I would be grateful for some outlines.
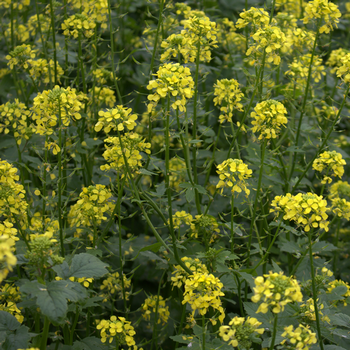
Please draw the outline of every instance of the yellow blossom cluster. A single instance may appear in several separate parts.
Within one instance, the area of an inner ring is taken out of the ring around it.
[[[0,304],[0,311],[4,311],[9,313],[15,317],[19,323],[22,323],[24,319],[24,317],[21,312],[21,311],[17,306],[15,302],[10,301],[6,303],[8,304],[7,305],[3,304]]]
[[[51,75],[51,81],[53,81],[54,71],[55,67],[54,62],[52,59],[48,63],[46,59],[38,59],[34,60],[30,60],[30,63],[29,74],[33,80],[37,83],[39,87],[42,81],[43,82],[47,85],[50,81],[50,73]],[[57,61],[56,65],[57,75],[57,81],[60,82],[60,79],[64,73],[63,69],[62,68]]]
[[[103,128],[104,132],[107,134],[112,130],[124,131],[126,129],[130,131],[134,129],[136,125],[137,115],[135,114],[131,114],[132,110],[131,108],[124,107],[120,105],[115,108],[108,110],[104,111],[100,111],[98,113],[100,117],[97,122],[95,126],[95,131],[98,132]]]
[[[129,350],[138,350],[134,338],[134,336],[136,333],[133,326],[132,326],[130,321],[128,321],[123,317],[110,316],[110,320],[100,320],[98,323],[96,328],[101,331],[101,340],[104,344],[108,339],[110,344],[114,340],[112,339],[117,338],[118,344],[121,345],[127,345]]]
[[[201,214],[200,215],[196,215],[194,220],[192,221],[190,233],[191,237],[198,238],[199,234],[202,233],[202,236],[205,236],[209,238],[209,242],[210,244],[214,242],[219,236],[220,232],[219,226],[216,219],[213,216],[206,214],[207,215]]]
[[[317,343],[316,333],[312,333],[309,326],[305,326],[299,323],[299,326],[294,329],[293,325],[284,328],[284,333],[282,333],[282,337],[286,338],[280,343],[282,344],[291,345],[294,349],[303,350],[309,350],[310,346]]]
[[[309,320],[316,321],[316,316],[315,311],[314,302],[313,298],[309,298],[304,304],[300,305],[300,310]],[[318,312],[320,316],[322,321],[330,323],[330,319],[327,315],[323,315],[322,311],[320,311],[324,309],[324,304],[320,303],[322,304],[317,303]]]
[[[55,88],[51,90],[45,90],[34,98],[32,110],[33,114],[33,119],[36,123],[36,133],[43,135],[51,135],[54,133],[54,129],[58,123],[61,116],[63,126],[69,126],[71,119],[76,120],[81,119],[81,114],[79,113],[83,106],[81,101],[82,97],[78,94],[76,90],[69,87],[63,88],[55,85]]]
[[[3,215],[7,218],[11,218],[13,215],[17,215],[21,217],[24,217],[26,213],[28,205],[25,199],[26,192],[21,184],[17,183],[19,176],[15,174],[17,173],[17,168],[15,168],[5,160],[3,162],[0,158],[0,216]]]
[[[251,116],[254,120],[252,122],[253,127],[251,131],[259,133],[258,139],[260,140],[264,138],[270,139],[272,138],[276,138],[280,131],[282,126],[285,127],[288,121],[286,117],[287,111],[283,104],[275,100],[270,99],[262,102],[258,103],[251,114]]]
[[[92,185],[88,187],[84,187],[82,191],[79,195],[79,199],[76,204],[72,205],[69,214],[69,218],[72,226],[81,227],[79,226],[93,227],[97,225],[101,224],[101,222],[107,220],[106,214],[111,214],[114,207],[114,203],[110,199],[112,195],[111,191],[103,185],[98,184],[96,185]]]
[[[291,76],[295,80],[297,84],[306,85],[306,81],[308,74],[311,58],[311,54],[309,53],[299,57],[294,57],[293,62],[288,65],[289,69],[285,74]],[[312,66],[311,73],[311,77],[316,81],[314,82],[319,82],[324,75],[326,74],[324,65],[321,63],[323,62],[321,58],[317,56],[314,56]]]
[[[199,273],[200,274],[208,274],[209,272],[206,266],[197,258],[193,259],[185,256],[186,257],[181,258],[187,268],[189,269],[195,274]],[[188,277],[188,275],[186,271],[179,265],[175,265],[174,267],[175,269],[172,273],[174,276],[171,277],[171,281],[172,285],[177,287],[181,289],[181,286],[185,284],[185,282]]]
[[[280,11],[284,10],[283,11],[296,16],[299,17],[302,9],[305,5],[305,2],[302,0],[276,0],[275,3],[275,8],[279,10]]]
[[[325,22],[319,29],[320,33],[328,33],[332,30],[334,25],[337,29],[337,23],[339,23],[339,19],[341,15],[337,5],[327,0],[314,0],[307,3],[305,7],[304,12],[305,17],[303,19],[304,24],[308,23],[315,19],[315,20]]]
[[[29,32],[31,36],[36,37],[36,35],[39,31],[38,17],[35,13],[35,15],[29,17],[27,23],[27,32]],[[44,14],[39,14],[39,18],[41,30],[42,33],[45,34],[50,30],[50,17]],[[38,41],[41,42],[41,38],[39,35]]]
[[[90,99],[89,104],[93,104],[93,101],[98,109],[103,103],[104,104],[110,108],[112,108],[116,103],[116,99],[114,91],[112,89],[105,87],[100,88],[102,87],[95,86],[95,87],[90,89],[89,91],[90,95]]]
[[[106,171],[112,169],[121,172],[125,172],[125,164],[123,154],[123,150],[129,169],[133,173],[142,166],[142,156],[140,152],[144,152],[150,155],[151,151],[150,150],[151,144],[144,141],[141,136],[136,133],[127,133],[121,136],[121,145],[118,137],[110,137],[104,140],[105,144],[106,150],[103,154],[103,158],[110,164],[101,165],[101,170]]]
[[[331,73],[336,73],[338,67],[342,66],[342,58],[349,54],[350,52],[349,50],[342,48],[338,48],[340,49],[332,50],[328,59],[326,63],[327,66],[332,67],[331,69]]]
[[[98,84],[101,85],[106,84],[108,80],[114,81],[113,80],[113,72],[111,72],[105,69],[101,68],[102,69],[96,69],[92,71],[92,73]]]
[[[123,288],[124,284],[124,288],[125,298],[128,301],[130,292],[126,290],[131,288],[131,279],[128,279],[124,273],[123,276],[123,284],[119,272],[109,273],[100,286],[101,293],[100,296],[104,298],[103,301],[104,302],[115,299],[116,293],[120,299],[124,299]]]
[[[314,43],[315,38],[315,34],[313,31],[300,28],[293,28],[291,29],[287,29],[286,34],[286,39],[288,44],[281,48],[281,52],[287,55],[293,53],[295,49],[299,52],[303,52],[306,48],[307,51],[311,45]]]
[[[14,38],[16,38],[18,43],[24,43],[28,41],[29,39],[29,33],[27,28],[25,25],[18,23],[18,21],[14,19],[13,22],[13,26],[15,29],[13,32]],[[4,34],[6,35],[4,36],[10,39],[11,37],[11,21],[8,25],[6,30]]]
[[[331,209],[335,215],[339,217],[343,217],[347,220],[350,220],[350,184],[345,181],[339,181],[330,186],[330,190],[329,198],[332,204]]]
[[[320,196],[309,192],[305,194],[299,193],[293,197],[289,192],[284,196],[276,196],[272,202],[270,212],[283,213],[283,220],[292,220],[298,225],[302,226],[305,232],[309,232],[311,228],[317,228],[324,229],[327,233],[329,223],[327,220],[328,216],[326,213],[329,209],[327,206],[327,201]]]
[[[331,183],[332,181],[331,177],[339,176],[337,177],[341,178],[344,173],[344,166],[346,163],[341,154],[335,151],[325,151],[316,158],[312,164],[312,168],[317,171],[321,172],[325,171],[326,173],[322,180],[322,184]]]
[[[16,98],[14,102],[7,102],[6,104],[0,105],[0,114],[1,118],[0,123],[0,133],[8,134],[11,130],[15,138],[18,145],[20,145],[23,139],[28,140],[31,135],[36,129],[30,124],[29,118],[30,112],[24,103],[19,102]]]
[[[246,318],[237,316],[229,321],[229,326],[221,326],[219,330],[219,336],[230,345],[233,347],[237,347],[240,346],[246,349],[250,349],[252,344],[251,339],[252,334],[256,333],[259,335],[263,334],[265,328],[258,328],[262,323],[255,318],[249,317]]]
[[[240,14],[241,18],[237,20],[236,25],[237,28],[241,29],[247,26],[247,25],[251,25],[254,32],[255,32],[257,28],[265,27],[269,24],[269,20],[270,16],[269,15],[263,8],[258,8],[252,7],[248,10],[244,10]]]
[[[188,277],[185,282],[185,287],[184,298],[182,304],[188,303],[191,307],[193,311],[192,314],[193,318],[197,309],[200,315],[205,315],[208,311],[210,306],[221,314],[218,318],[222,324],[225,317],[224,309],[223,309],[220,297],[225,295],[222,291],[223,285],[218,278],[213,276],[212,274],[202,273],[195,273],[189,276]]]
[[[173,218],[173,225],[174,229],[178,229],[184,224],[191,227],[192,228],[194,228],[192,224],[193,220],[193,216],[190,214],[184,211],[178,211],[174,213]]]
[[[251,300],[255,303],[262,301],[258,308],[257,312],[267,313],[269,309],[274,313],[279,313],[284,310],[285,305],[296,301],[301,302],[303,298],[299,285],[296,279],[283,275],[283,272],[278,273],[274,273],[270,271],[269,274],[263,274],[264,277],[260,276],[255,278],[255,287],[253,288],[254,294]]]
[[[14,266],[16,266],[17,260],[16,256],[14,255],[15,245],[15,234],[10,223],[6,221],[2,224],[0,224],[0,283],[5,279],[10,271],[12,271]],[[9,233],[10,230],[10,235]]]
[[[284,47],[290,44],[287,41],[286,37],[279,27],[272,25],[267,26],[257,30],[252,36],[255,43],[251,44],[248,49],[246,53],[247,57],[253,54],[261,55],[263,51],[266,53],[266,58],[268,63],[274,63],[275,65],[279,65],[281,61],[279,54],[279,50]]]
[[[36,50],[33,50],[30,45],[23,44],[23,45],[15,47],[15,49],[9,53],[10,54],[5,57],[8,61],[7,65],[12,69],[16,66],[16,68],[21,68],[25,69],[25,70],[29,68],[29,64],[31,60],[35,58],[36,54]]]
[[[86,37],[86,38],[90,38],[94,33],[94,28],[96,27],[96,23],[85,13],[77,14],[71,16],[64,21],[61,26],[65,36],[73,36],[74,38],[78,38],[82,35]]]
[[[178,157],[173,157],[169,162],[169,181],[170,187],[176,191],[180,191],[180,187],[179,185],[184,182],[185,182],[186,170],[186,162]]]
[[[336,73],[337,77],[341,77],[344,82],[348,84],[349,82],[350,84],[350,52],[340,59],[341,62],[341,64],[339,67],[336,71]]]
[[[0,303],[9,302],[13,302],[15,303],[20,301],[21,299],[21,294],[18,287],[13,284],[6,283],[0,287]]]
[[[161,324],[161,322],[164,326],[168,321],[170,314],[169,310],[169,306],[166,306],[166,300],[164,300],[162,296],[158,296],[154,295],[147,298],[141,307],[142,311],[142,316],[146,321],[150,321],[151,319],[151,314],[153,313],[157,313],[158,317],[157,324]]]
[[[220,110],[222,113],[219,117],[220,123],[228,122],[232,122],[233,110],[236,109],[243,112],[243,106],[240,102],[244,94],[241,92],[238,81],[234,79],[222,79],[217,81],[214,85],[214,96],[215,96],[213,101],[215,106],[218,105],[220,106]]]
[[[148,95],[148,100],[151,101],[148,105],[148,113],[151,113],[158,103],[161,98],[171,97],[175,97],[175,103],[174,101],[171,106],[174,110],[179,109],[181,112],[186,110],[186,100],[192,97],[194,92],[193,90],[194,84],[189,67],[184,67],[177,63],[167,63],[159,68],[158,72],[156,73],[157,79],[150,81],[147,87],[148,90],[156,89],[156,93]]]
[[[345,298],[341,300],[340,301],[344,304],[342,305],[346,306],[348,305],[347,300],[350,296],[350,287],[348,282],[345,282],[341,280],[335,280],[330,282],[329,281],[328,287],[326,292],[329,293],[331,293],[333,289],[334,289],[339,286],[343,286],[347,289],[345,293],[341,295]],[[338,301],[335,302],[335,303],[336,304]]]
[[[18,0],[14,1],[10,0],[0,0],[0,8],[2,8],[9,9],[11,6],[12,5],[14,9],[22,10],[25,6],[29,6],[30,4],[30,0]]]

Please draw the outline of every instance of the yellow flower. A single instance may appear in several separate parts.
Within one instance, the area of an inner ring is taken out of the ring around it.
[[[342,61],[341,61],[350,51],[346,49],[342,48],[338,48],[340,49],[332,50],[329,57],[329,58],[326,63],[328,67],[329,66],[332,67],[331,72],[331,73],[335,73],[339,67],[343,65]]]
[[[265,138],[269,139],[278,137],[276,136],[280,131],[282,126],[285,127],[288,121],[285,115],[287,111],[283,104],[275,100],[269,100],[258,103],[251,114],[251,117],[255,119],[252,122],[253,127],[251,131],[260,133],[259,140]]]
[[[326,175],[323,178],[322,183],[331,183],[332,181],[331,177],[338,176],[340,179],[344,173],[344,166],[346,163],[341,154],[335,151],[325,151],[316,158],[313,163],[312,168],[317,171],[321,172],[325,171]]]
[[[344,181],[339,181],[333,184],[330,188],[330,193],[329,198],[332,202],[331,209],[336,215],[340,217],[344,217],[346,220],[350,220],[350,186],[348,182]]]
[[[124,273],[122,282],[119,272],[114,273],[109,273],[100,286],[101,293],[100,296],[104,298],[102,302],[106,302],[109,300],[116,300],[116,293],[120,299],[124,299],[124,294],[125,292],[125,299],[128,301],[130,292],[126,290],[131,288],[131,279],[128,279]],[[123,285],[124,286],[124,293],[123,291]]]
[[[309,298],[305,303],[306,304],[302,304],[300,307],[301,312],[309,319],[313,321],[316,321],[316,316],[315,311],[314,302],[313,298]],[[321,317],[321,319],[322,321],[330,323],[330,320],[328,316],[323,314],[321,310],[324,309],[324,305],[321,303],[322,304],[317,303],[318,312]],[[317,301],[319,300],[318,298]]]
[[[94,28],[96,27],[96,23],[85,13],[77,14],[71,16],[64,21],[61,26],[65,36],[72,36],[77,39],[80,35],[86,36],[84,37],[89,38],[94,35]]]
[[[4,311],[9,313],[15,317],[19,323],[22,323],[24,319],[24,317],[21,313],[21,310],[17,307],[16,303],[12,302],[7,302],[7,305],[3,304],[0,304],[0,311]]]
[[[262,323],[255,318],[248,317],[246,320],[244,317],[239,317],[235,316],[229,323],[229,326],[221,326],[219,330],[219,334],[222,339],[227,342],[234,347],[240,346],[246,349],[250,349],[252,344],[251,340],[251,334],[256,333],[260,335],[264,333],[264,328],[258,328]]]
[[[262,28],[268,25],[270,16],[269,15],[263,8],[259,8],[251,7],[248,11],[244,10],[240,14],[241,18],[237,20],[236,25],[236,27],[240,29],[245,27],[250,24],[253,28],[255,32],[256,27],[257,28],[262,27]]]
[[[111,108],[116,104],[116,98],[113,90],[109,88],[105,87],[100,88],[100,87],[95,86],[95,88],[94,89],[90,89],[89,91],[91,98],[89,102],[89,106],[93,104],[93,98],[92,98],[94,95],[95,106],[99,107],[103,104]]]
[[[300,350],[307,350],[310,348],[309,345],[316,344],[317,342],[316,334],[311,332],[310,328],[307,324],[307,326],[300,324],[299,325],[295,330],[293,326],[293,325],[284,328],[285,333],[282,333],[282,337],[287,338],[282,341],[281,344],[285,344],[287,342],[294,348]]]
[[[166,300],[164,300],[162,296],[159,295],[159,299],[157,296],[152,296],[148,297],[142,305],[141,307],[142,311],[143,309],[142,316],[146,321],[150,321],[152,312],[155,313],[157,312],[157,324],[163,323],[161,324],[165,325],[167,323],[170,315],[169,308],[166,304]]]
[[[343,286],[347,289],[345,293],[341,295],[345,298],[343,300],[339,300],[345,305],[343,306],[347,306],[347,298],[350,297],[350,287],[348,282],[345,282],[341,280],[335,280],[330,282],[329,281],[328,287],[326,293],[331,293],[333,289],[334,289],[339,286]],[[337,300],[332,303],[335,305],[337,304],[338,300]]]
[[[28,69],[29,68],[29,64],[31,60],[35,58],[36,54],[36,50],[33,50],[30,45],[27,45],[23,44],[23,45],[15,47],[15,49],[9,53],[10,54],[5,57],[8,61],[7,65],[12,69],[16,66],[18,68]]]
[[[303,298],[299,285],[296,279],[289,277],[283,275],[283,272],[277,273],[272,273],[270,270],[269,274],[265,274],[264,277],[259,276],[255,278],[255,283],[256,287],[253,288],[254,296],[250,299],[255,303],[262,301],[258,308],[257,313],[261,312],[266,313],[270,308],[273,313],[279,313],[284,310],[285,305],[296,301],[301,302]]]
[[[174,157],[170,159],[169,164],[169,178],[170,186],[173,190],[178,191],[180,191],[180,187],[179,185],[184,182],[185,182],[186,172],[186,162],[178,157]]]
[[[337,77],[341,77],[344,82],[346,83],[350,83],[350,52],[340,59],[341,63],[341,64],[337,70],[336,69],[336,73]]]

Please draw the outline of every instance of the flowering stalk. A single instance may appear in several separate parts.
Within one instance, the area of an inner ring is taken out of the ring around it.
[[[205,315],[202,315],[202,332],[203,330],[202,337],[202,349],[205,350],[205,346],[206,340],[205,338],[206,334],[205,317]]]
[[[45,316],[44,327],[43,332],[42,330],[41,341],[41,347],[39,347],[43,350],[47,348],[47,342],[49,331],[50,322],[47,316]]]
[[[318,300],[316,291],[315,280],[315,276],[313,260],[312,249],[312,238],[313,229],[312,229],[308,232],[309,246],[309,253],[311,272],[311,276],[312,286],[314,305],[316,320],[316,325],[318,337],[318,339],[321,350],[325,350],[324,349],[320,327],[320,322],[318,309],[317,300]]]
[[[50,9],[51,19],[52,37],[53,48],[54,60],[54,84],[56,87],[57,83],[57,59],[56,40],[56,36],[54,16],[53,6],[53,2],[54,1],[50,0]]]
[[[278,313],[276,313],[275,315],[274,313],[274,318],[273,331],[272,335],[271,344],[269,349],[272,350],[273,350],[275,343],[276,336],[277,330]]]
[[[60,241],[61,249],[61,256],[64,257],[65,255],[64,246],[63,235],[62,204],[62,124],[61,111],[60,98],[58,98],[59,122],[59,147],[60,151],[58,153],[58,172],[59,170],[58,177],[58,205],[59,227]]]

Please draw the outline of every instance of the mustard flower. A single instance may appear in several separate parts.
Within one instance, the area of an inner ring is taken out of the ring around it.
[[[24,317],[21,312],[21,310],[17,307],[16,303],[13,302],[8,300],[7,305],[4,304],[6,303],[0,304],[0,311],[4,311],[9,313],[15,317],[19,323],[22,323],[24,319]]]
[[[117,338],[119,345],[127,345],[129,350],[138,350],[134,338],[134,336],[136,333],[133,326],[132,326],[130,321],[128,321],[123,317],[110,316],[110,320],[99,320],[96,328],[101,331],[101,340],[104,344],[108,339],[110,344],[114,340],[112,339]]]
[[[258,308],[257,312],[267,313],[269,309],[274,313],[279,313],[284,310],[285,305],[296,301],[301,302],[303,298],[299,285],[296,279],[289,277],[283,275],[283,272],[277,273],[272,273],[270,270],[269,274],[264,274],[263,276],[259,276],[255,278],[255,283],[256,287],[253,288],[254,296],[250,299],[255,303],[262,301]]]
[[[251,177],[252,171],[248,167],[242,160],[238,159],[233,159],[229,158],[217,166],[217,172],[219,175],[219,181],[215,188],[221,188],[221,194],[223,193],[223,189],[226,187],[231,189],[232,195],[236,192],[239,193],[243,190],[247,196],[251,193],[250,192],[246,185],[246,180]]]
[[[30,4],[30,0],[15,0],[17,1],[9,0],[0,0],[0,8],[10,9],[12,3],[12,5],[14,9],[22,10],[25,6],[29,6]]]
[[[316,333],[312,333],[309,326],[305,326],[301,324],[295,329],[294,329],[293,325],[284,328],[284,333],[282,333],[282,337],[286,338],[280,343],[284,345],[287,341],[287,344],[298,350],[308,350],[312,344],[316,344],[317,342]]]
[[[54,70],[55,69],[54,62],[55,61],[51,60],[50,59],[49,64],[46,59],[38,59],[36,60],[30,60],[30,63],[29,74],[34,81],[36,81],[39,87],[42,81],[43,82],[47,85],[50,81],[50,75],[51,73],[51,80],[53,80]],[[56,63],[57,75],[57,79],[60,83],[60,79],[64,73],[63,69],[62,68],[59,64],[60,63]],[[49,72],[50,69],[50,73]]]
[[[100,287],[101,292],[100,296],[104,298],[102,302],[106,302],[109,300],[114,300],[117,294],[120,299],[124,299],[124,295],[125,292],[125,299],[128,300],[130,293],[127,289],[131,289],[131,279],[128,279],[124,273],[123,276],[123,283],[122,282],[120,274],[117,272],[113,273],[109,273],[105,279],[104,278]],[[124,292],[123,294],[123,285],[124,283]]]
[[[336,280],[329,282],[328,287],[326,293],[331,293],[333,289],[334,289],[339,286],[343,286],[347,288],[346,292],[343,294],[341,295],[345,298],[341,300],[340,301],[344,304],[342,305],[346,306],[348,305],[347,300],[350,296],[350,287],[348,282],[345,282],[341,280]],[[336,305],[338,301],[337,299],[334,303]]]
[[[300,310],[309,320],[316,321],[315,306],[313,298],[309,298],[305,303],[300,306]],[[320,311],[324,309],[324,304],[320,303],[317,303],[318,312],[320,316],[322,321],[327,322],[329,323],[330,321],[329,317],[327,315],[323,315],[322,311]],[[317,301],[319,300],[318,298]]]
[[[321,172],[325,171],[326,175],[323,178],[321,184],[330,183],[332,182],[331,176],[332,177],[338,176],[340,179],[344,173],[344,166],[346,163],[341,154],[335,151],[325,151],[316,158],[313,163],[312,168],[317,171]]]
[[[94,28],[96,27],[96,23],[85,13],[77,14],[71,16],[64,21],[61,26],[65,36],[72,36],[77,39],[81,34],[87,38],[91,38],[94,34]]]
[[[168,321],[170,315],[169,308],[166,304],[166,300],[164,300],[162,296],[158,296],[154,295],[147,298],[141,307],[142,311],[142,316],[146,321],[150,321],[151,319],[151,314],[157,312],[158,317],[157,322],[157,324],[161,324],[161,322],[164,326]]]
[[[21,301],[21,294],[18,287],[13,284],[6,283],[0,287],[0,303],[3,304],[6,302],[4,301],[17,303],[17,302]]]
[[[5,235],[8,239],[8,241],[12,246],[15,242],[16,241],[20,240],[19,239],[17,236],[18,232],[16,228],[14,228],[12,223],[10,221],[6,220],[0,223],[0,236],[1,236]]]
[[[272,64],[272,61],[275,65],[279,65],[281,61],[279,54],[279,50],[284,46],[288,45],[285,35],[278,26],[269,25],[265,27],[257,30],[252,36],[252,38],[256,42],[250,45],[246,53],[247,57],[252,54],[256,54],[261,55],[264,49],[265,50],[267,62]]]
[[[134,129],[136,125],[137,115],[135,114],[131,114],[132,110],[131,108],[124,107],[120,105],[115,108],[109,110],[103,111],[99,111],[100,118],[95,126],[95,131],[98,132],[103,128],[104,132],[107,134],[112,130],[124,131],[126,129],[130,131]]]
[[[181,258],[187,268],[189,268],[195,275],[196,273],[203,274],[208,274],[209,272],[206,266],[197,258],[193,259],[185,256],[186,257]],[[181,288],[182,285],[185,285],[186,279],[188,278],[188,274],[180,265],[176,265],[174,266],[175,270],[172,273],[174,276],[171,277],[172,288],[176,287]]]
[[[110,190],[104,185],[96,184],[98,185],[92,185],[88,187],[84,187],[82,191],[79,195],[79,199],[76,204],[73,205],[70,210],[69,216],[71,224],[77,227],[81,226],[92,227],[101,224],[101,222],[107,220],[106,214],[111,214],[114,208],[114,204],[111,200],[112,194]]]
[[[330,186],[330,190],[329,198],[332,202],[331,209],[335,215],[339,217],[343,217],[347,220],[350,220],[350,186],[348,182],[344,181],[339,181]]]
[[[337,29],[337,23],[339,23],[339,19],[341,15],[337,5],[327,0],[314,0],[307,3],[305,7],[304,12],[305,17],[303,19],[304,25],[315,19],[326,23],[319,28],[320,33],[328,33],[332,30],[334,25]]]
[[[288,64],[289,70],[284,74],[291,76],[298,84],[302,84],[306,85],[311,58],[311,53],[298,57],[294,57],[292,64]],[[311,77],[317,82],[321,81],[322,76],[326,75],[325,68],[322,62],[323,62],[321,58],[317,56],[314,56],[312,66],[311,73]]]
[[[298,193],[295,197],[288,193],[284,196],[276,196],[270,205],[275,208],[270,209],[270,212],[280,212],[284,213],[283,220],[293,220],[298,225],[302,226],[305,232],[309,232],[311,228],[317,228],[324,229],[327,233],[329,223],[327,220],[328,216],[326,213],[329,209],[327,206],[327,201],[320,196],[309,192],[305,194]]]
[[[33,119],[36,123],[36,133],[43,135],[51,135],[54,133],[54,129],[57,125],[59,120],[59,114],[61,117],[63,126],[69,126],[71,120],[77,120],[81,119],[81,114],[79,113],[83,107],[81,100],[83,98],[78,94],[76,90],[69,87],[63,88],[55,85],[55,88],[51,90],[45,90],[34,98],[32,110],[33,112]]]
[[[17,41],[18,42],[24,43],[27,42],[29,40],[29,36],[30,36],[26,26],[22,24],[19,24],[14,18],[13,23],[13,25],[15,29],[13,33],[15,39],[16,37]],[[6,30],[5,33],[4,32],[6,38],[11,39],[11,21],[8,25]]]
[[[247,26],[248,25],[252,25],[254,32],[256,28],[261,28],[266,27],[269,23],[269,19],[270,17],[268,13],[263,8],[259,8],[251,7],[248,11],[244,10],[240,14],[241,18],[237,20],[236,24],[235,24],[237,28],[241,29]]]
[[[92,71],[92,73],[98,84],[101,85],[106,84],[108,80],[114,81],[113,80],[113,72],[111,72],[105,69],[101,68],[102,69],[96,69]]]
[[[128,163],[128,166],[133,175],[142,165],[142,156],[140,152],[144,152],[149,155],[151,152],[150,150],[151,144],[144,141],[141,136],[136,133],[127,133],[121,136],[122,145],[121,145],[118,137],[110,137],[104,140],[105,142],[106,151],[103,154],[104,159],[110,164],[101,165],[101,170],[106,171],[112,169],[118,172],[122,172],[126,171],[124,159],[123,154],[123,148],[124,150],[126,159]]]
[[[90,97],[89,105],[92,105],[94,100],[94,105],[98,107],[99,107],[104,104],[110,108],[112,108],[116,103],[116,99],[114,91],[112,89],[105,87],[100,88],[102,87],[95,86],[93,90],[93,88],[89,89],[89,93]]]
[[[336,71],[337,78],[338,77],[340,77],[346,84],[350,83],[350,52],[340,59],[341,63],[341,64],[337,70]]]
[[[176,14],[178,15],[182,15],[182,14],[186,16],[191,10],[191,7],[189,6],[185,3],[175,3],[176,10]]]
[[[29,17],[26,26],[27,24],[27,30],[32,37],[36,37],[37,34],[39,34],[39,30],[38,20],[38,16],[36,14],[34,15]],[[43,34],[47,34],[50,29],[51,21],[50,17],[48,15],[44,14],[39,14],[39,19],[40,23],[41,31]],[[41,43],[41,39],[40,34],[37,40]]]
[[[14,102],[8,102],[4,105],[0,105],[0,114],[1,118],[0,123],[0,133],[8,134],[11,130],[15,138],[18,145],[20,145],[23,139],[28,140],[31,135],[35,130],[34,126],[30,124],[30,118],[29,120],[30,113],[25,104],[20,102],[16,98]]]
[[[199,214],[201,215],[196,215],[194,220],[192,221],[191,228],[191,236],[198,239],[198,235],[204,231],[207,233],[205,234],[209,239],[209,244],[213,243],[219,236],[220,232],[219,226],[216,219],[213,216],[209,215]]]
[[[249,317],[245,318],[236,316],[229,322],[229,326],[221,326],[219,329],[219,336],[230,345],[233,347],[237,347],[240,346],[246,349],[250,349],[252,344],[251,337],[254,333],[260,335],[264,333],[264,328],[258,328],[262,323],[255,318]]]
[[[193,218],[193,217],[191,214],[187,213],[184,211],[178,211],[174,213],[173,218],[173,225],[174,229],[178,229],[184,224],[186,224],[188,226],[192,226]]]
[[[31,60],[35,58],[36,54],[36,50],[33,50],[30,45],[23,44],[23,45],[15,47],[15,49],[9,53],[10,54],[5,57],[8,61],[7,65],[12,69],[16,66],[16,68],[21,68],[25,69],[25,70],[29,68],[29,64]]]
[[[225,317],[224,309],[223,309],[220,297],[225,295],[221,290],[223,286],[219,279],[211,274],[201,273],[195,273],[186,279],[185,286],[184,298],[182,304],[188,303],[191,307],[193,311],[192,314],[193,317],[197,309],[200,315],[205,315],[208,311],[210,306],[215,310],[217,310],[220,314],[219,319],[222,324]]]
[[[296,50],[300,52],[302,52],[305,50],[309,50],[309,48],[313,45],[315,38],[315,34],[313,31],[300,28],[293,28],[291,29],[287,29],[286,34],[287,45],[281,48],[281,52],[285,54],[291,54]]]
[[[338,48],[340,49],[332,50],[330,53],[330,55],[326,63],[327,66],[331,67],[331,73],[336,73],[337,69],[341,66],[342,66],[342,61],[341,61],[346,55],[350,53],[350,51],[346,49],[342,48]]]
[[[147,87],[148,90],[156,89],[156,93],[148,95],[148,99],[150,102],[147,109],[149,114],[156,107],[160,98],[175,97],[175,103],[174,101],[171,106],[174,110],[179,109],[181,112],[186,110],[186,101],[193,96],[194,91],[193,90],[194,84],[189,67],[184,67],[177,63],[173,64],[169,63],[160,67],[157,73],[156,72],[157,79],[150,81]]]
[[[174,157],[170,159],[169,164],[169,179],[170,187],[176,191],[180,191],[180,187],[179,185],[184,182],[185,182],[186,172],[186,162],[178,157]]]
[[[14,254],[15,247],[14,246],[15,243],[13,239],[7,234],[0,233],[0,283],[6,278],[9,272],[13,271],[13,267],[15,267],[17,263],[17,259],[15,255]]]
[[[282,11],[295,15],[298,19],[300,15],[302,9],[305,5],[305,2],[302,0],[276,0],[275,3],[275,8],[279,10],[280,11],[284,10]]]
[[[229,80],[227,79],[216,80],[218,81],[214,85],[214,105],[220,105],[220,111],[224,113],[219,116],[220,123],[224,123],[225,121],[232,122],[233,110],[236,109],[243,112],[243,106],[240,102],[244,95],[241,91],[239,87],[239,83],[234,79]]]
[[[253,127],[252,130],[254,133],[257,132],[260,134],[258,138],[260,140],[264,138],[270,139],[272,138],[276,138],[281,129],[282,126],[285,127],[288,121],[286,117],[287,111],[283,104],[275,100],[269,100],[258,103],[251,114],[251,116],[254,120],[252,122]]]

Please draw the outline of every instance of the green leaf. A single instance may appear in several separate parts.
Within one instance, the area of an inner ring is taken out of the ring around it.
[[[63,279],[68,279],[70,276],[70,271],[68,263],[65,261],[60,265],[56,265],[51,268],[57,273],[58,277],[62,278]]]
[[[250,288],[254,288],[255,286],[255,284],[254,279],[252,275],[245,272],[241,272],[240,270],[239,274],[243,279],[247,281],[250,287]]]
[[[324,348],[324,350],[347,350],[342,347],[335,345],[325,345]]]
[[[159,250],[162,245],[162,243],[160,242],[156,242],[158,243],[155,243],[151,245],[144,247],[140,250],[140,252],[149,251],[151,251],[155,253],[159,251]]]
[[[207,194],[207,192],[205,188],[199,185],[195,185],[195,187],[199,193],[203,194]]]
[[[100,339],[96,337],[88,337],[83,339],[80,341],[75,341],[73,345],[73,350],[97,350],[109,348],[109,346],[101,342],[101,339]]]
[[[96,146],[102,143],[103,143],[103,141],[99,139],[96,139],[96,140],[92,138],[84,138],[85,144],[86,142],[86,146],[88,149],[92,149]]]
[[[350,328],[350,318],[348,315],[340,313],[337,313],[337,314],[330,316],[330,321],[331,319],[332,324],[345,327],[348,328]]]
[[[185,183],[181,183],[179,186],[179,187],[184,188],[192,188],[192,184],[188,182],[183,182]]]
[[[190,202],[194,199],[195,195],[195,192],[193,188],[188,188],[186,191],[186,199],[189,203]]]
[[[141,168],[140,170],[139,168],[139,173],[146,175],[150,175],[148,176],[154,175],[158,175],[155,173],[150,171],[143,168]]]
[[[106,268],[107,264],[102,262],[101,260],[94,256],[86,253],[81,253],[74,256],[70,268],[70,277],[74,277],[81,278],[83,277],[88,278],[94,278],[101,277],[108,272]]]
[[[31,336],[28,332],[29,328],[25,326],[22,325],[22,326],[14,331],[7,335],[6,340],[3,344],[2,343],[1,349],[6,350],[10,350],[25,349],[28,347],[28,343],[31,337]]]
[[[161,184],[157,186],[156,191],[156,193],[158,197],[162,197],[164,194],[166,190],[165,186],[165,182],[162,182]]]
[[[20,324],[14,316],[9,313],[4,311],[0,311],[0,331],[13,331],[19,328],[20,326]]]
[[[174,335],[176,336],[170,336],[169,338],[176,342],[181,343],[188,344],[192,341],[190,340],[184,340],[183,337],[184,336],[186,337],[186,335]]]

